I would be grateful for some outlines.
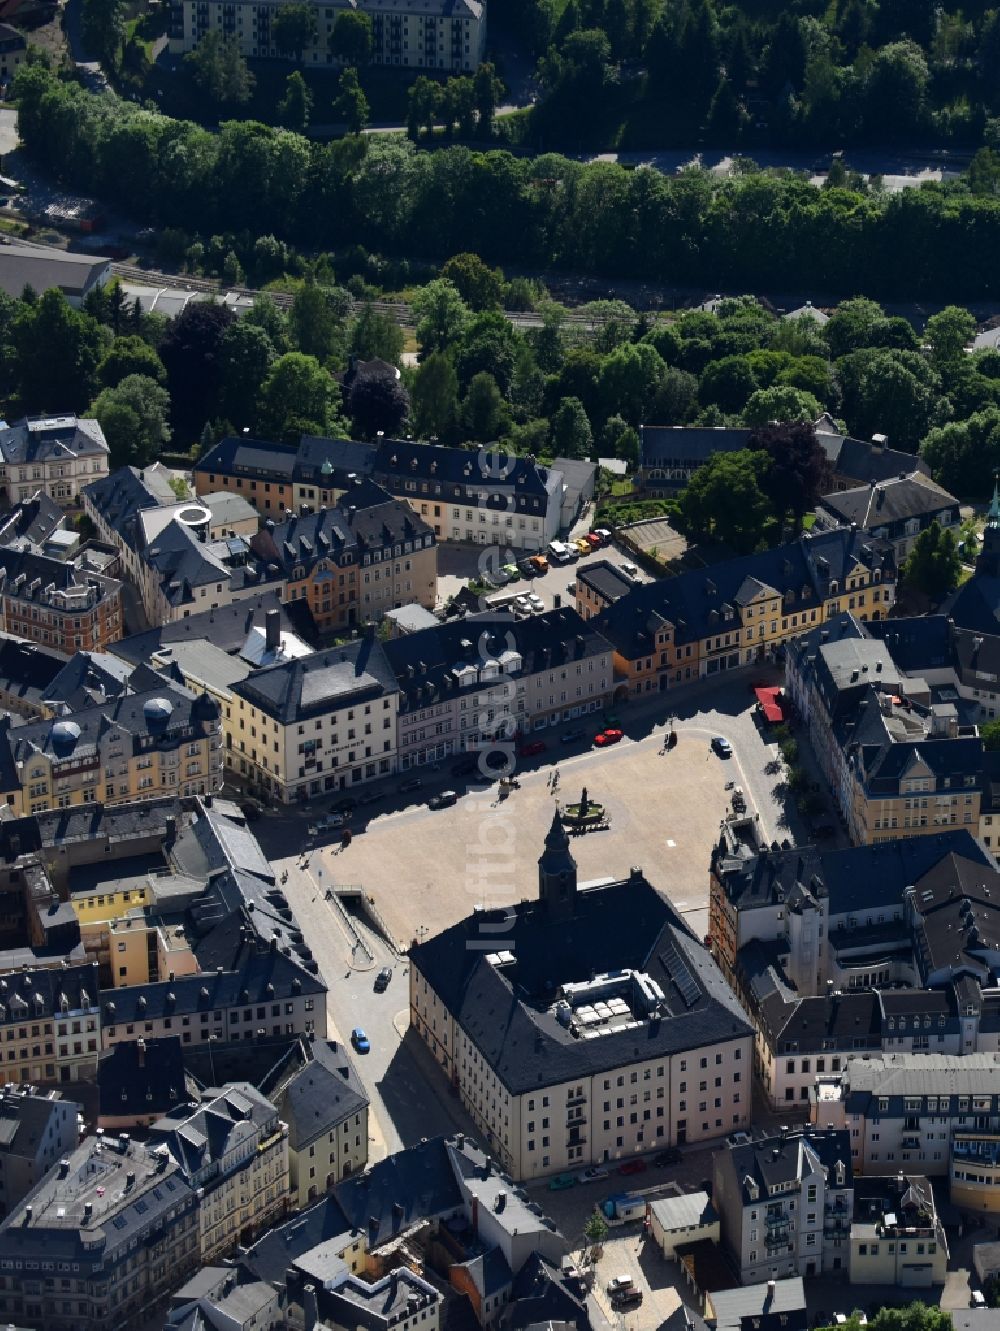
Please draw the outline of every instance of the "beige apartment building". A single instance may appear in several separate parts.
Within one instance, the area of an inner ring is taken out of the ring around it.
[[[266,797],[286,804],[330,791],[345,789],[396,771],[398,688],[382,646],[371,633],[353,642],[264,669],[233,686],[234,702],[224,720],[227,765]]]
[[[78,504],[84,486],[109,474],[109,451],[98,420],[66,415],[51,417],[29,417],[0,430],[0,500],[10,504],[30,499],[40,488],[62,505]]]
[[[330,66],[338,63],[329,45],[338,15],[356,10],[369,15],[372,25],[372,62],[376,64],[443,71],[453,74],[474,72],[483,58],[486,36],[486,0],[331,0],[316,5],[316,39],[296,55],[279,47],[272,31],[275,19],[286,0],[239,0],[235,3],[221,3],[216,0],[170,0],[168,37],[171,54],[181,55],[194,50],[207,32],[216,31],[237,41],[243,56],[254,58],[287,58],[306,66]]]
[[[97,966],[90,963],[60,968],[18,971],[0,978],[0,1080],[6,1083],[70,1082],[95,1079],[100,1038],[99,985]]]
[[[232,1252],[238,1244],[245,1244],[264,1229],[278,1222],[286,1209],[288,1197],[288,1131],[274,1106],[249,1083],[231,1082],[222,1091],[206,1090],[200,1105],[186,1104],[150,1126],[150,1141],[174,1158],[183,1176],[200,1197],[199,1230],[202,1264],[208,1264]]]
[[[160,797],[211,793],[219,789],[222,781],[222,742],[219,706],[205,694],[198,696],[166,681],[154,692],[127,694],[56,720],[43,720],[0,731],[0,765],[5,798],[17,817],[89,803],[113,804]]]
[[[622,882],[579,885],[566,833],[556,813],[539,862],[539,899],[501,911],[481,910],[411,950],[410,1019],[485,1139],[486,1149],[517,1179],[529,1179],[649,1152],[668,1145],[712,1140],[749,1124],[752,1075],[752,1029],[707,951],[637,868]]]

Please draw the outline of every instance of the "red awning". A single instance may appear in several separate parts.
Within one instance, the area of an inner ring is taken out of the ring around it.
[[[783,701],[780,687],[756,687],[754,691],[762,711],[769,722],[775,723],[784,721],[786,716],[783,706]]]

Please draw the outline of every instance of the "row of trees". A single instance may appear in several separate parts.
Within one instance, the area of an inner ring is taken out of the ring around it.
[[[848,293],[859,289],[905,297],[989,295],[1000,233],[1000,198],[973,194],[961,184],[927,186],[888,196],[841,189],[817,190],[802,179],[753,171],[723,180],[696,169],[673,177],[606,163],[582,164],[553,154],[525,160],[500,151],[479,153],[457,146],[426,154],[405,140],[386,136],[356,136],[326,145],[253,122],[224,122],[217,134],[107,95],[98,97],[37,67],[26,67],[16,77],[20,132],[29,156],[68,187],[83,190],[165,228],[252,232],[327,250],[362,238],[370,249],[442,258],[465,249],[472,234],[483,258],[549,269],[560,267],[685,285],[708,283],[762,290],[796,287]]]
[[[532,115],[532,131],[549,142],[577,141],[591,126],[607,128],[608,102],[623,81],[634,121],[643,121],[644,142],[670,143],[699,126],[730,146],[747,130],[759,141],[820,144],[909,139],[919,135],[968,142],[980,139],[990,119],[1000,115],[996,69],[1000,54],[1000,11],[981,5],[936,4],[933,0],[885,0],[877,6],[858,0],[788,6],[776,3],[725,5],[709,0],[682,0],[666,6],[651,0],[570,0],[558,16],[546,0],[518,0],[518,28],[534,45],[546,97]]]

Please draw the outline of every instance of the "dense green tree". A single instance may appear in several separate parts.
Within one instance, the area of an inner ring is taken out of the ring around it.
[[[562,399],[552,418],[552,448],[555,455],[570,458],[585,459],[590,457],[593,446],[592,432],[586,411],[578,398],[567,397]]]
[[[707,365],[701,377],[699,387],[699,399],[703,405],[716,405],[724,412],[742,412],[749,398],[759,386],[746,356],[733,355],[724,357]]]
[[[399,436],[410,411],[409,395],[397,370],[390,366],[377,363],[356,374],[347,393],[345,406],[355,434],[361,438],[374,439],[380,432],[387,437]]]
[[[774,98],[782,93],[787,84],[795,94],[801,92],[804,83],[808,52],[803,24],[799,16],[788,10],[782,10],[772,30],[770,40],[764,53],[761,74],[762,85]]]
[[[131,374],[114,386],[104,388],[90,407],[90,414],[99,421],[109,446],[109,460],[112,470],[127,465],[143,466],[156,459],[171,434],[168,422],[170,402],[167,392],[156,380],[140,374]]]
[[[742,413],[743,423],[750,426],[762,426],[772,422],[812,422],[822,413],[822,405],[812,394],[793,387],[779,385],[769,388],[756,390],[748,399]]]
[[[943,598],[945,594],[956,586],[961,572],[961,562],[954,533],[949,529],[944,530],[936,520],[930,526],[919,534],[911,552],[904,563],[902,570],[906,585],[920,591],[935,603]]]
[[[124,378],[136,374],[145,376],[161,384],[165,382],[166,372],[157,352],[139,336],[133,334],[115,338],[97,367],[97,379],[102,388],[116,387]]]
[[[471,319],[462,334],[454,352],[455,366],[460,384],[467,388],[473,376],[483,370],[490,372],[505,396],[509,393],[521,337],[501,311],[482,312]]]
[[[425,356],[434,351],[447,349],[461,338],[470,321],[470,311],[452,282],[438,278],[418,290],[411,301],[411,306],[416,319],[416,337],[421,354]]]
[[[372,22],[369,15],[359,10],[348,10],[338,14],[330,37],[329,46],[332,54],[349,66],[359,67],[367,63],[371,56],[372,48]]]
[[[363,360],[381,359],[392,365],[399,366],[405,342],[403,331],[393,318],[376,310],[372,302],[365,302],[351,327],[348,342],[349,352]]]
[[[318,34],[318,20],[315,5],[297,0],[291,0],[277,8],[271,26],[271,38],[280,53],[290,56],[301,62],[304,49],[315,42]]]
[[[480,136],[486,138],[492,136],[495,116],[503,86],[492,63],[484,60],[478,67],[473,78],[473,89]]]
[[[977,326],[974,316],[966,309],[951,304],[928,318],[925,330],[926,339],[930,345],[933,359],[939,367],[962,358],[966,347],[974,338]]]
[[[303,133],[309,124],[313,102],[313,97],[301,72],[296,70],[287,77],[285,94],[278,107],[278,113],[282,124],[299,133]]]
[[[368,100],[361,86],[357,69],[353,67],[346,67],[341,73],[338,83],[338,93],[332,105],[332,110],[335,117],[345,123],[350,133],[359,135],[368,123],[370,111]],[[346,14],[340,17],[350,16]]]
[[[436,437],[446,439],[450,436],[458,417],[458,379],[449,357],[441,351],[432,351],[420,365],[414,380],[412,395],[414,422],[418,436],[424,438]]]
[[[984,750],[990,752],[1000,750],[1000,718],[979,724],[978,729]]]
[[[466,138],[472,138],[475,128],[475,114],[476,100],[473,79],[467,75],[449,78],[443,89],[440,109],[441,119],[449,135],[457,123],[460,135]]]
[[[719,81],[710,104],[706,126],[706,131],[711,141],[720,144],[734,144],[738,142],[748,120],[748,116],[730,80],[724,76]]]
[[[222,335],[219,350],[220,387],[219,404],[221,415],[237,429],[256,425],[256,402],[258,393],[276,358],[275,346],[264,328],[245,319],[239,319],[230,325]]]
[[[416,140],[419,136],[421,129],[425,129],[429,136],[432,132],[441,108],[442,98],[441,85],[422,74],[413,82],[408,91],[407,131],[410,138]]]
[[[698,382],[695,376],[683,370],[666,366],[657,386],[648,418],[651,424],[680,425],[689,423],[698,412]]]
[[[927,90],[930,76],[926,58],[918,45],[909,38],[884,46],[874,58],[868,80],[866,107],[869,120],[883,131],[909,135],[920,129],[925,114]]]
[[[89,315],[71,308],[61,292],[51,288],[30,304],[22,302],[14,317],[11,333],[20,407],[29,412],[81,411],[94,396],[97,385],[97,368],[112,343],[112,333]]]
[[[116,66],[121,55],[125,36],[125,0],[83,0],[82,11],[82,39],[87,50],[109,68]]]
[[[651,420],[651,409],[666,373],[666,367],[656,349],[648,343],[624,343],[606,357],[601,367],[598,385],[598,391],[602,415],[607,416],[619,414],[634,427]]]
[[[920,455],[930,467],[935,480],[950,492],[966,498],[985,498],[992,488],[994,472],[1000,465],[1000,407],[991,407],[975,414],[963,421],[954,421],[931,430],[920,445]]]
[[[640,452],[639,433],[620,415],[613,415],[605,423],[600,442],[604,455],[624,460],[632,470],[638,464]]]
[[[502,304],[504,291],[504,276],[501,270],[488,267],[477,254],[465,252],[451,257],[442,267],[440,276],[454,285],[463,299],[472,310],[481,311],[498,307]]]
[[[216,414],[220,382],[219,361],[222,337],[235,318],[229,308],[215,302],[198,301],[187,304],[181,314],[172,320],[158,351],[165,367],[172,408],[172,419],[175,433],[182,436],[182,446],[196,438],[205,421]]]
[[[241,105],[247,102],[253,94],[255,80],[240,50],[236,37],[225,37],[217,30],[211,29],[202,36],[195,49],[184,57],[185,63],[189,66],[193,80],[213,102],[219,105]]]
[[[771,507],[766,493],[770,461],[765,452],[747,449],[729,453],[715,453],[694,475],[679,499],[679,513],[684,530],[695,539],[713,539],[724,543],[738,553],[750,553],[762,543]]]
[[[810,421],[763,426],[755,431],[748,442],[748,448],[762,450],[769,460],[766,491],[779,524],[783,524],[787,515],[791,514],[794,530],[800,530],[806,513],[813,508],[821,495],[830,489],[832,478],[830,464]]]
[[[259,399],[259,419],[262,432],[268,437],[281,441],[296,442],[303,433],[325,435],[343,426],[338,413],[338,393],[336,383],[315,357],[298,352],[289,352],[276,360],[261,388]]]
[[[486,443],[496,439],[503,433],[508,423],[508,417],[504,400],[495,380],[491,374],[485,371],[481,371],[473,376],[462,404],[461,418],[471,438],[482,443]]]
[[[342,351],[344,343],[344,318],[349,304],[341,291],[319,285],[315,280],[308,280],[296,292],[288,317],[290,332],[297,350],[324,363]]]
[[[874,301],[861,296],[841,302],[823,330],[832,357],[837,360],[853,351],[872,346],[873,331],[885,318],[882,308]]]
[[[947,402],[940,397],[940,381],[923,357],[915,352],[875,349],[852,352],[838,362],[838,372],[843,394],[843,413],[853,434],[862,438],[870,438],[875,432],[887,435],[895,447],[914,450],[927,432],[948,409]]]

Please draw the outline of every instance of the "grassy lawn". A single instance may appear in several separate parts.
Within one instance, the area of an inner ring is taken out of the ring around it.
[[[631,494],[633,490],[633,484],[630,478],[626,477],[624,478],[617,478],[612,482],[611,489],[611,495],[614,497],[626,496]]]

